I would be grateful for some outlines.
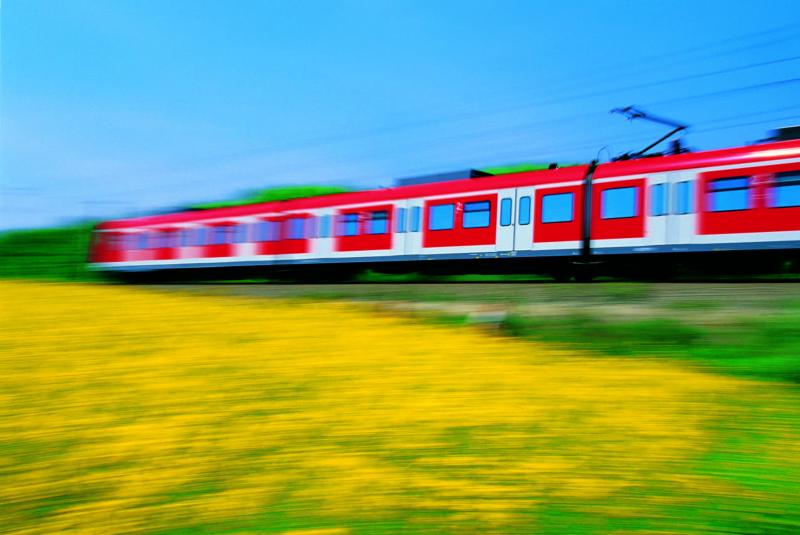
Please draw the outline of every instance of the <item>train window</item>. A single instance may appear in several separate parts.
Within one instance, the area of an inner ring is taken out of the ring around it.
[[[602,219],[616,219],[636,217],[638,214],[638,186],[606,189],[601,192],[601,215]]]
[[[524,196],[519,199],[518,208],[518,221],[519,225],[526,225],[530,224],[531,220],[531,196]]]
[[[186,247],[190,245],[190,240],[191,234],[190,236],[191,231],[188,229],[183,229],[179,231],[179,247]]]
[[[370,212],[367,227],[367,234],[384,234],[388,232],[388,211],[384,210],[376,211]]]
[[[211,245],[220,245],[226,243],[227,235],[227,230],[228,230],[226,226],[219,226],[211,228]]]
[[[305,218],[292,218],[287,221],[288,225],[288,239],[304,239],[305,235]]]
[[[541,217],[541,223],[552,223],[569,222],[573,220],[574,193],[559,193],[557,194],[544,195],[542,198]]]
[[[490,226],[491,212],[491,205],[490,201],[466,202],[463,208],[463,220],[462,224],[463,228],[482,228]]]
[[[676,190],[675,201],[675,213],[681,215],[692,213],[693,199],[693,181],[684,181],[676,184],[675,186]]]
[[[160,231],[156,231],[152,233],[151,238],[150,247],[154,249],[158,249],[167,247],[166,242],[166,233]]]
[[[455,205],[451,203],[431,206],[429,211],[428,226],[429,230],[448,230],[453,229],[454,223]]]
[[[261,221],[255,225],[255,241],[262,242],[269,240],[269,231],[270,227],[269,222],[265,221]]]
[[[421,208],[417,206],[412,208],[411,214],[411,218],[410,231],[413,232],[417,232],[420,230],[421,212]]]
[[[395,231],[398,233],[402,233],[406,232],[406,227],[407,209],[402,207],[398,209],[397,217],[395,225]]]
[[[283,223],[279,221],[269,221],[269,226],[268,241],[280,241],[283,236]]]
[[[130,233],[124,236],[124,243],[123,247],[128,250],[135,250],[137,247],[137,238],[136,234]]]
[[[149,238],[149,234],[145,232],[138,234],[138,249],[146,249],[148,248]]]
[[[359,233],[359,213],[350,213],[348,214],[344,214],[340,219],[340,226],[339,235],[344,236],[357,236]]]
[[[651,185],[650,192],[651,214],[653,216],[661,216],[666,215],[668,211],[667,190],[666,184],[663,183],[659,184]]]
[[[176,246],[175,241],[175,231],[163,231],[158,233],[159,242],[158,247],[163,248],[173,248]]]
[[[204,228],[199,228],[195,230],[194,240],[194,244],[198,246],[203,246],[207,244],[208,238],[208,229]]]
[[[331,215],[325,215],[321,217],[320,226],[319,236],[323,238],[328,238],[330,235],[331,219]]]
[[[750,179],[747,177],[733,177],[711,181],[708,185],[708,207],[709,211],[714,212],[747,210],[750,206],[749,183]]]
[[[785,207],[795,207],[800,206],[800,171],[780,173],[776,174],[772,186],[770,206],[778,208]]]
[[[500,215],[500,222],[502,226],[507,226],[511,225],[513,219],[512,210],[512,200],[509,198],[505,198],[501,200]]]
[[[243,243],[248,241],[248,225],[244,224],[239,224],[234,227],[234,243]]]
[[[163,248],[170,248],[170,237],[171,233],[167,231],[156,231],[153,236],[154,240],[153,247],[158,249]]]

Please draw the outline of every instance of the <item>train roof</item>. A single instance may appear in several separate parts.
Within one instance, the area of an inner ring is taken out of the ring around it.
[[[197,221],[234,219],[245,216],[278,212],[297,211],[343,205],[376,204],[407,198],[413,198],[533,185],[581,180],[587,171],[588,164],[570,167],[531,171],[387,188],[334,194],[289,200],[195,211],[187,211],[103,222],[96,227],[102,230],[125,229],[135,227],[155,227]],[[594,177],[599,178],[644,174],[727,165],[744,164],[783,158],[800,157],[800,140],[790,140],[723,149],[679,154],[605,163],[597,167]]]

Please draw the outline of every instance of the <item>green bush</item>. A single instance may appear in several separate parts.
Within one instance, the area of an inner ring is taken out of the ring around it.
[[[0,234],[0,278],[23,278],[53,280],[95,280],[99,277],[87,269],[87,260],[93,224],[83,224],[69,227],[5,232]]]

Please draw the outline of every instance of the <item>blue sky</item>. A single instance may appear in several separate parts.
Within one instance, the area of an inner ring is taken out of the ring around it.
[[[732,146],[760,139],[770,127],[800,123],[800,3],[794,0],[630,2],[470,0],[325,1],[81,0],[5,0],[0,8],[2,157],[0,164],[0,228],[38,227],[89,217],[108,217],[231,197],[248,190],[287,184],[340,184],[366,188],[388,186],[395,177],[524,161],[587,161],[595,157],[640,148],[663,132],[663,128],[610,115],[610,108],[632,104],[693,125],[686,141],[696,149]]]

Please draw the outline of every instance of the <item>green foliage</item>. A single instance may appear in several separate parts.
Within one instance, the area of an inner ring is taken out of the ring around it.
[[[527,162],[525,163],[511,164],[507,165],[482,168],[478,170],[495,175],[515,173],[548,169],[550,163],[533,163]],[[581,164],[559,164],[559,167],[570,167]]]
[[[84,224],[67,227],[30,230],[10,231],[0,234],[0,278],[20,278],[54,280],[95,280],[99,277],[87,269],[86,263],[93,224]]]
[[[191,206],[192,209],[208,209],[229,207],[260,203],[280,201],[349,192],[351,189],[338,186],[284,186],[256,191],[240,199],[208,203]]]

